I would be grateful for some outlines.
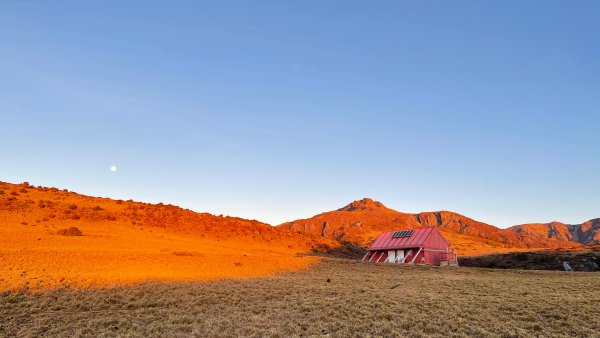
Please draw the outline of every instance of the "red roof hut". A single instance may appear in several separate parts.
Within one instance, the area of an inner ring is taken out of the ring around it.
[[[413,264],[411,263],[434,265],[457,265],[457,257],[456,252],[452,251],[449,243],[442,235],[436,227],[428,227],[418,229],[406,230],[386,231],[380,234],[369,248],[367,254],[363,257],[363,261],[376,262],[384,262],[404,264]]]

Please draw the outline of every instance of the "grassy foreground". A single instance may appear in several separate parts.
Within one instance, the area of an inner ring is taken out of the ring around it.
[[[275,276],[251,279],[185,283],[165,282],[97,289],[80,289],[64,288],[47,292],[3,291],[0,295],[0,336],[92,336],[96,337],[129,336],[191,336],[200,337],[223,336],[270,336],[274,337],[307,336],[357,337],[372,336],[446,337],[477,336],[508,337],[537,336],[553,337],[600,336],[600,318],[597,313],[600,302],[600,274],[460,268],[445,268],[372,264],[324,258],[321,262],[304,271],[282,273]]]

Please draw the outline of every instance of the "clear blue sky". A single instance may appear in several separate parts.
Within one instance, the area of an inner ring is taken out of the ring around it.
[[[200,211],[251,218],[275,224],[340,207],[353,200],[368,196],[402,212],[450,210],[499,226],[555,220],[578,223],[600,215],[600,1],[215,1],[211,3],[171,1],[4,1],[0,3],[0,180],[66,188],[89,195],[170,203]]]

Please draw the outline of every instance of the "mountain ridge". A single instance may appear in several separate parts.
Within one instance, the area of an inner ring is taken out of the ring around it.
[[[544,223],[531,223],[534,225],[519,225],[503,229],[487,223],[481,222],[455,212],[443,210],[439,211],[412,213],[404,213],[387,207],[382,203],[366,197],[362,199],[354,201],[341,208],[331,211],[321,213],[312,217],[283,223],[277,226],[292,230],[305,232],[365,246],[370,244],[374,237],[384,230],[433,226],[437,227],[464,252],[472,252],[464,246],[488,245],[493,252],[493,247],[505,249],[549,249],[579,247],[586,245],[600,244],[600,219],[593,219],[581,224],[569,225],[560,222]]]

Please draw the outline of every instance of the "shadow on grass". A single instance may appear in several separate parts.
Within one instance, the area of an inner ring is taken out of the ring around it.
[[[541,251],[537,252],[525,252],[501,254],[497,254],[469,257],[459,257],[459,265],[467,267],[493,268],[502,269],[548,270],[564,270],[563,262],[567,262],[570,267],[575,271],[580,271],[591,272],[600,271],[600,251],[567,252],[549,251]]]
[[[342,242],[340,246],[336,247],[332,247],[324,245],[317,245],[312,248],[312,254],[317,256],[321,256],[338,258],[360,260],[366,254],[367,250],[361,246],[354,243],[348,242]]]

